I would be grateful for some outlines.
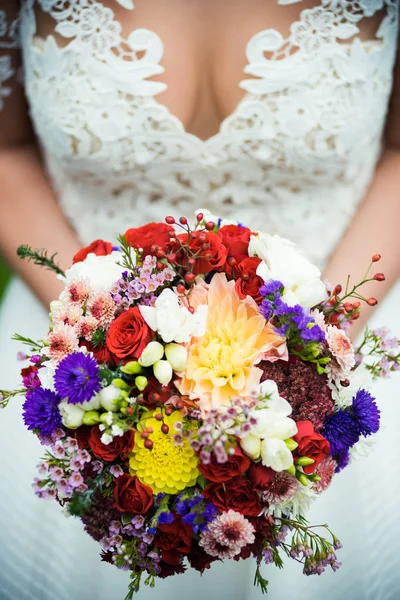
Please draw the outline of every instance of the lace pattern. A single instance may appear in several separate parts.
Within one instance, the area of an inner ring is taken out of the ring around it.
[[[18,44],[18,20],[16,19],[10,22],[9,23],[5,11],[0,11],[0,50],[9,50],[15,48]],[[9,53],[4,53],[0,58],[0,112],[3,108],[5,98],[11,95],[11,89],[7,83],[13,76],[16,73],[12,66],[11,57]]]
[[[166,214],[189,213],[200,204],[225,216],[237,214],[244,223],[272,229],[299,242],[310,256],[322,264],[343,233],[369,183],[377,160],[391,87],[397,35],[397,0],[323,0],[314,8],[301,10],[287,37],[273,29],[263,30],[248,41],[246,78],[239,84],[246,94],[230,116],[222,122],[219,133],[205,142],[185,131],[183,123],[155,98],[166,86],[149,78],[162,74],[163,44],[156,32],[137,28],[124,38],[112,9],[95,0],[37,0],[42,10],[55,20],[55,32],[66,40],[61,48],[54,37],[38,38],[32,0],[25,0],[21,18],[26,90],[30,103],[33,121],[47,157],[48,165],[63,208],[84,242],[100,234],[112,237],[130,221],[140,222]],[[360,22],[384,9],[384,16],[373,42],[360,41]],[[114,0],[128,10],[135,8],[131,0]],[[278,5],[301,4],[301,0],[277,0]]]

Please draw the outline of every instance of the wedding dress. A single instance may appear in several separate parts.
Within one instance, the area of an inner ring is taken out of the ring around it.
[[[17,44],[17,29],[23,55],[25,88],[36,133],[41,144],[49,176],[65,214],[85,244],[96,238],[112,239],[126,228],[173,214],[189,216],[198,207],[292,239],[322,267],[344,233],[370,183],[381,149],[381,139],[392,83],[397,37],[397,0],[322,0],[312,8],[303,8],[301,0],[269,0],[283,11],[286,5],[299,3],[299,17],[286,36],[271,28],[254,35],[247,44],[243,99],[222,123],[217,134],[205,141],[185,131],[183,123],[156,99],[166,84],[151,78],[162,73],[163,43],[157,34],[147,29],[135,29],[125,39],[111,7],[117,1],[127,12],[135,9],[132,0],[110,0],[107,6],[94,0],[23,0],[18,23],[7,23],[7,15],[0,11],[0,48],[7,49]],[[23,426],[18,399],[0,415],[0,600],[123,600],[130,577],[99,560],[99,546],[84,533],[79,520],[65,517],[56,503],[36,499],[30,486],[42,448]],[[271,600],[295,599],[395,600],[400,594],[400,576],[397,564],[400,534],[397,507],[400,456],[397,433],[400,414],[398,401],[399,381],[389,381],[377,387],[385,427],[373,454],[341,473],[310,514],[313,521],[329,522],[344,544],[342,570],[316,578],[306,578],[293,560],[281,574],[274,566],[266,568]],[[252,561],[215,566],[201,578],[195,572],[158,582],[155,591],[144,588],[137,598],[171,600],[175,598],[249,600],[261,597],[260,589],[252,589]],[[17,387],[19,364],[14,361],[17,345],[8,341],[14,331],[40,338],[49,323],[45,312],[27,288],[16,278],[10,286],[0,314],[0,387]],[[397,288],[377,313],[374,321],[391,326],[400,337]],[[12,65],[6,53],[0,60],[0,106],[9,99]],[[57,36],[40,37],[35,29],[38,9],[53,19]],[[373,40],[361,40],[359,22],[381,15],[381,22]]]

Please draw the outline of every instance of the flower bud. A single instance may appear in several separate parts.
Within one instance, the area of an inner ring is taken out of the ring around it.
[[[83,424],[86,425],[91,426],[99,423],[100,422],[100,416],[98,412],[94,410],[93,410],[86,412],[83,418]]]
[[[291,467],[287,469],[286,468],[286,472],[293,476],[296,475],[296,469],[294,465],[291,465]]]
[[[153,365],[158,361],[161,360],[164,354],[164,348],[159,342],[153,341],[148,344],[144,349],[139,359],[139,364],[144,367],[149,367]]]
[[[163,385],[167,385],[171,380],[173,375],[173,371],[171,366],[167,360],[158,360],[153,366],[154,375],[159,382]]]
[[[120,367],[120,371],[125,374],[132,375],[136,375],[141,373],[143,369],[142,368],[138,361],[131,361],[127,363],[124,366]]]
[[[240,441],[240,445],[245,454],[252,460],[255,461],[259,459],[261,455],[261,442],[260,438],[252,434],[245,435]]]
[[[117,388],[121,389],[122,390],[128,390],[129,388],[128,384],[123,380],[120,378],[116,378],[112,380],[112,384]]]
[[[135,384],[138,390],[141,391],[142,391],[147,387],[148,383],[148,379],[144,376],[137,376],[135,379]]]
[[[316,461],[315,460],[305,456],[302,456],[295,461],[296,463],[296,465],[304,467],[312,464]]]
[[[305,474],[303,473],[297,472],[296,475],[297,478],[300,483],[305,486],[308,486],[309,480]]]
[[[298,443],[296,442],[292,439],[288,439],[284,441],[289,450],[292,452],[298,447]]]
[[[96,394],[91,400],[81,403],[80,406],[83,410],[87,411],[91,411],[100,409],[101,404],[100,403],[100,399],[99,394]]]
[[[376,273],[373,277],[373,279],[380,282],[385,280],[385,275],[382,273]]]
[[[381,255],[379,254],[374,254],[372,257],[372,262],[377,262],[381,259]]]
[[[102,389],[99,393],[100,403],[103,408],[108,411],[117,412],[119,407],[120,390],[112,384],[107,387]]]
[[[187,357],[188,353],[185,347],[179,344],[174,343],[166,344],[165,350],[165,354],[168,361],[174,371],[180,372],[185,370],[187,362]]]
[[[83,419],[85,415],[85,411],[78,406],[73,404],[69,404],[65,399],[59,404],[59,408],[62,418],[62,422],[64,426],[70,429],[76,429],[83,424]]]

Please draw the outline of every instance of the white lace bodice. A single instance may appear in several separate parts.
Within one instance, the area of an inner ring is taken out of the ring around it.
[[[124,39],[112,9],[95,0],[37,0],[41,9],[55,20],[55,32],[67,41],[61,48],[53,35],[41,40],[37,35],[33,0],[24,0],[20,19],[26,90],[34,123],[60,203],[84,243],[100,236],[112,238],[129,225],[172,215],[189,214],[200,205],[222,216],[236,216],[241,222],[278,233],[300,243],[308,255],[322,264],[342,235],[370,181],[378,156],[391,87],[397,35],[397,0],[322,0],[317,7],[301,10],[287,37],[270,28],[254,35],[247,45],[246,78],[238,84],[246,93],[231,115],[223,121],[217,134],[205,141],[185,131],[182,122],[157,101],[157,95],[165,89],[165,84],[150,78],[162,74],[163,43],[157,34],[147,29],[135,29]],[[359,23],[381,12],[383,16],[374,41],[360,41]],[[0,64],[0,100],[8,95],[7,82],[11,70],[7,60]],[[13,36],[6,38],[6,25],[0,14],[0,39],[13,43]],[[134,10],[133,0],[115,0],[127,10]],[[303,0],[274,0],[279,5],[292,4]]]

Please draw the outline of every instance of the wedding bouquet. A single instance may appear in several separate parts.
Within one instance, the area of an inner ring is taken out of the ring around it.
[[[326,525],[319,529],[308,524],[305,517],[309,507],[379,428],[379,408],[368,390],[371,379],[399,368],[398,342],[385,331],[367,331],[360,347],[355,350],[345,330],[359,315],[361,300],[376,304],[375,298],[364,299],[358,288],[367,281],[385,279],[381,272],[343,290],[339,285],[331,289],[320,280],[320,273],[289,241],[199,212],[192,227],[184,217],[130,229],[118,240],[118,247],[99,239],[80,251],[65,274],[48,254],[21,245],[19,255],[56,271],[66,287],[50,308],[50,327],[47,336],[40,341],[14,336],[30,348],[29,355],[18,353],[31,364],[22,370],[23,388],[10,392],[3,391],[0,399],[3,406],[15,395],[24,394],[23,415],[25,424],[48,448],[33,487],[40,498],[53,498],[70,514],[80,518],[87,533],[100,543],[102,559],[132,573],[128,600],[139,588],[141,580],[153,587],[155,579],[185,572],[187,565],[203,573],[216,560],[255,558],[257,583],[264,592],[268,587],[259,567],[265,562],[281,566],[284,554],[304,564],[304,574],[319,574],[329,565],[334,571],[340,566],[335,553],[342,545]],[[371,266],[381,257],[375,254]]]

